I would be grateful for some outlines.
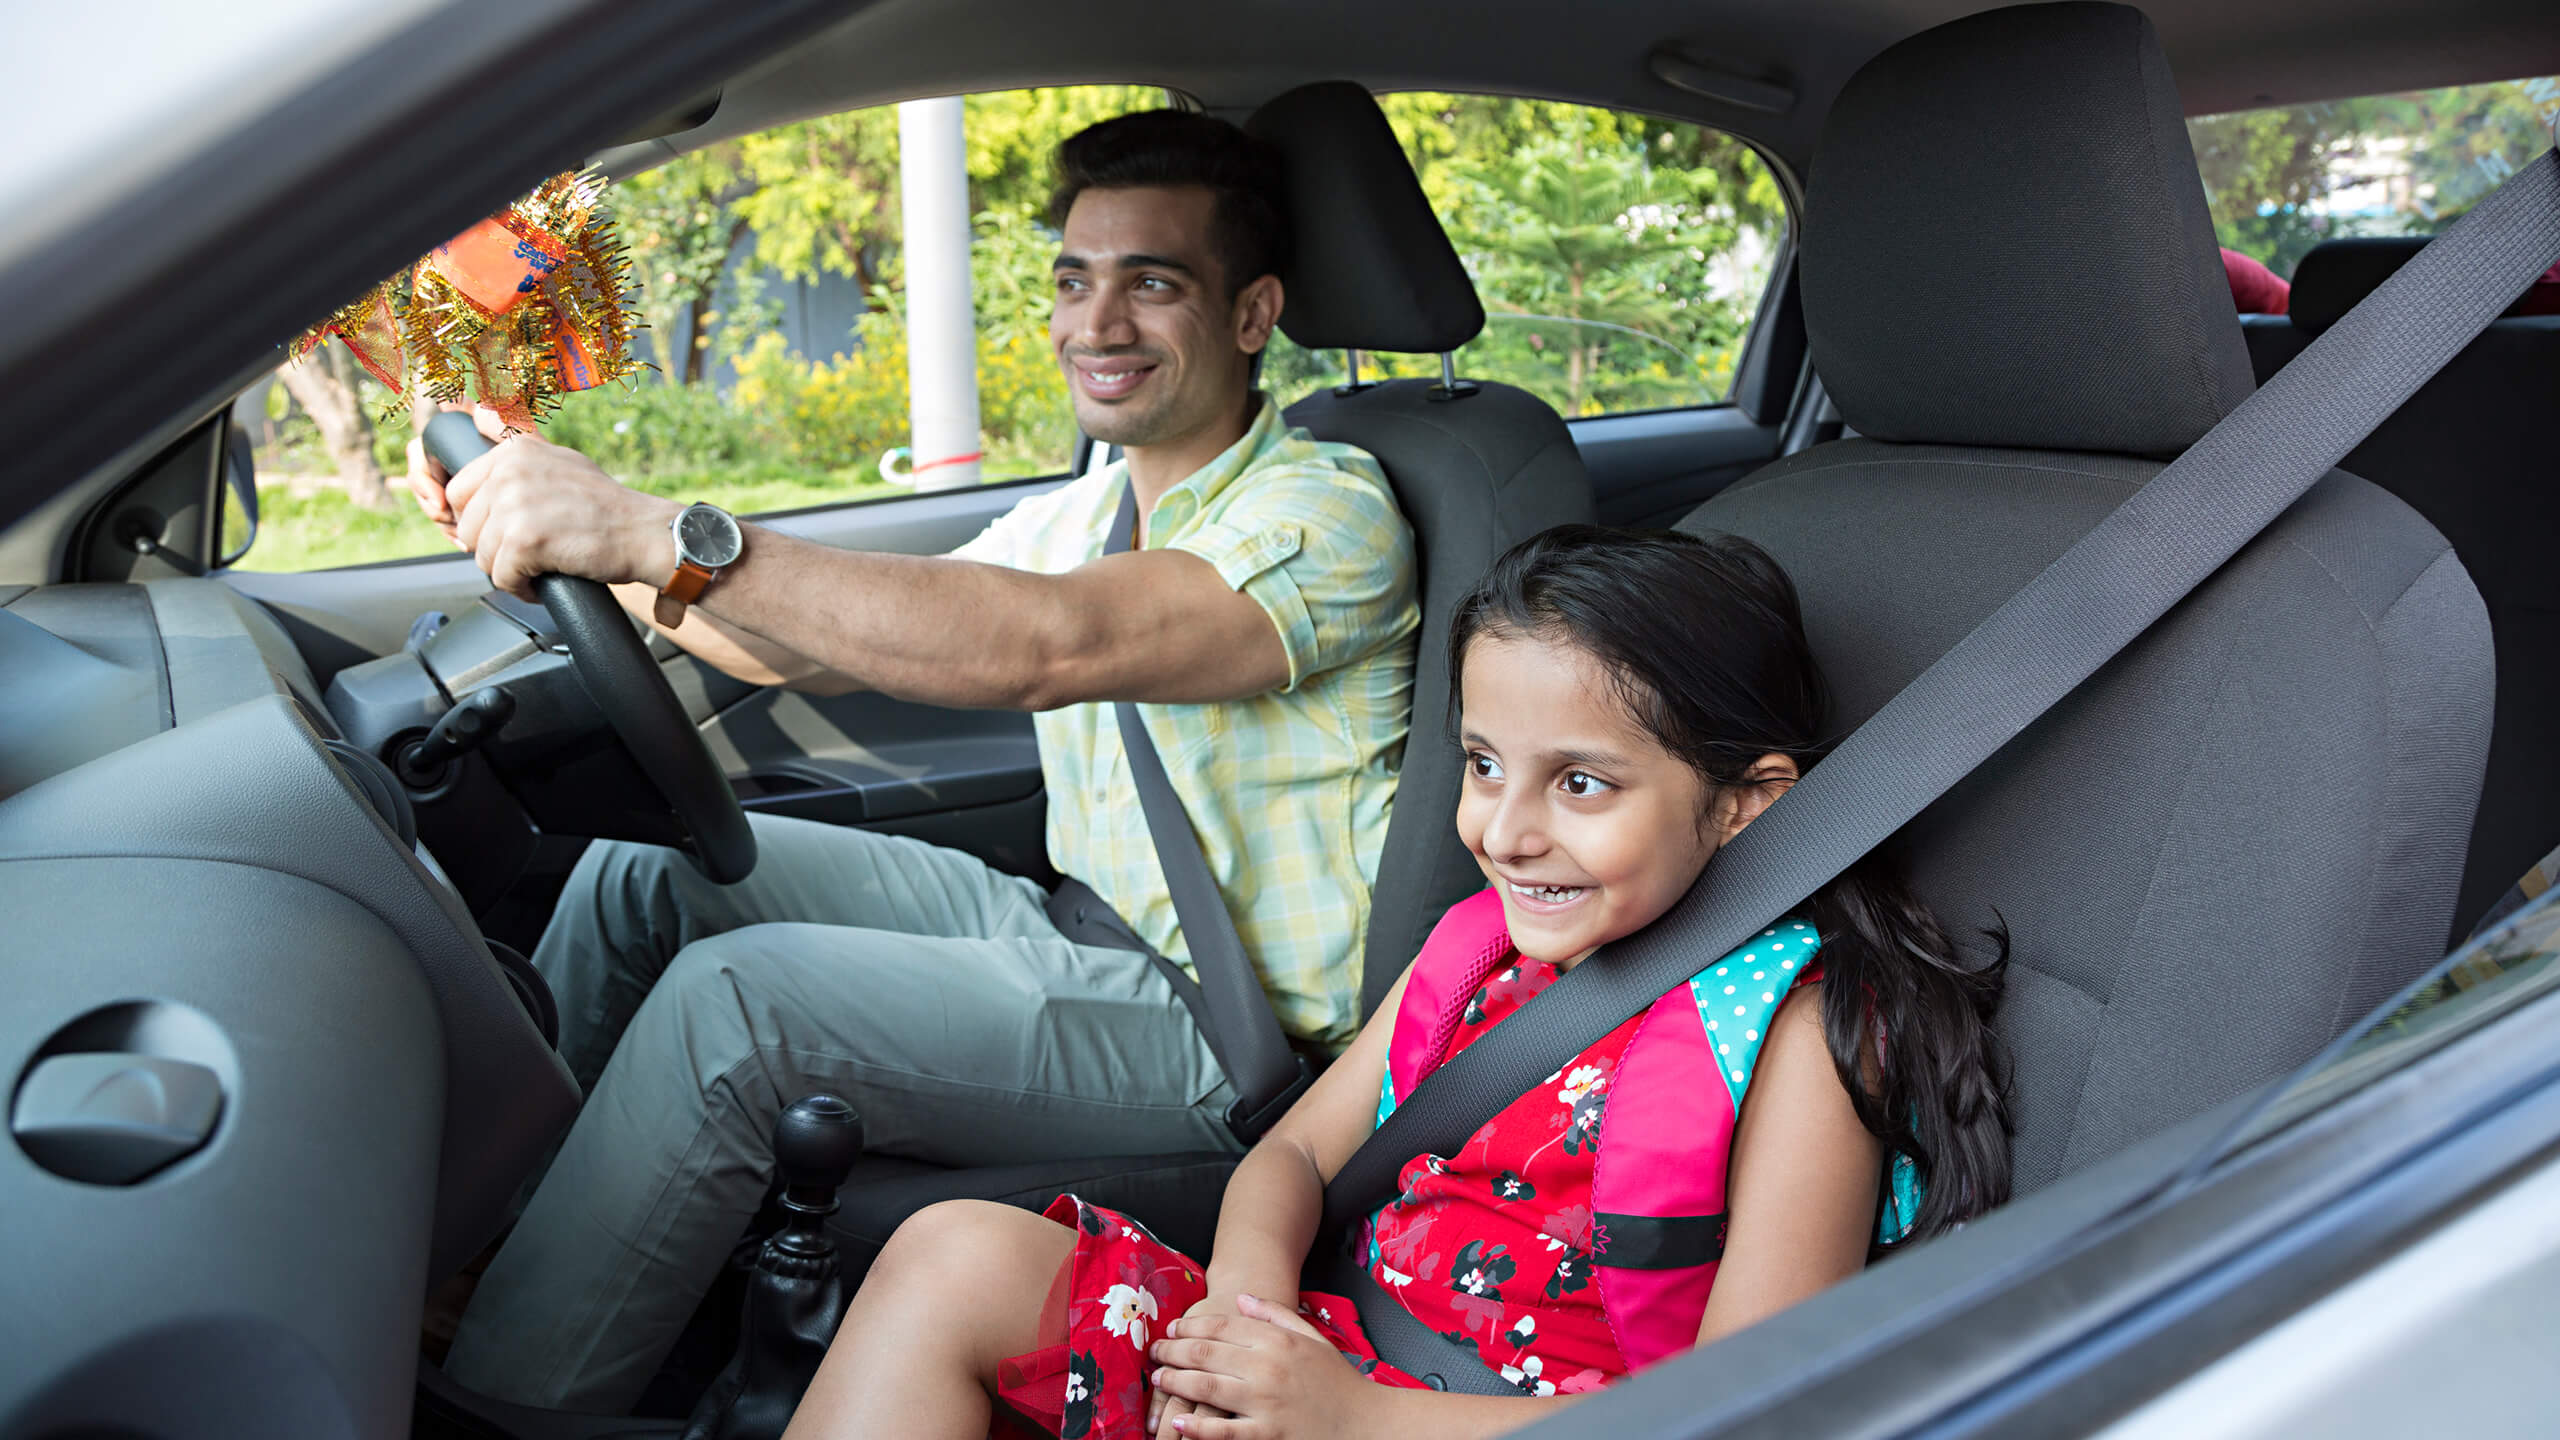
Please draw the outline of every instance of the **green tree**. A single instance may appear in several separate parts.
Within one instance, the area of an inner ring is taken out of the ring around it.
[[[1469,373],[1530,387],[1571,415],[1663,404],[1689,404],[1721,393],[1760,281],[1749,275],[1728,294],[1716,294],[1712,266],[1730,261],[1745,231],[1771,241],[1784,222],[1784,200],[1769,169],[1749,147],[1709,129],[1646,116],[1551,102],[1417,92],[1384,96],[1380,101],[1489,310],[1488,330],[1463,357]],[[1275,357],[1275,369],[1302,368],[1296,357]]]
[[[2188,126],[2219,242],[2289,275],[2304,253],[2324,239],[2353,234],[2431,233],[2476,202],[2518,165],[2551,143],[2545,112],[2560,101],[2560,83],[2546,77],[2192,118]],[[2378,183],[2385,197],[2375,213],[2341,213],[2335,202],[2344,190]]]
[[[618,184],[613,191],[617,217],[639,287],[642,311],[661,372],[676,383],[693,384],[702,377],[711,340],[712,305],[720,280],[747,224],[731,207],[756,184],[741,166],[738,143],[727,142],[690,153]],[[691,338],[684,355],[668,353],[678,331]]]
[[[754,230],[756,263],[784,281],[808,279],[823,271],[854,277],[866,296],[883,285],[882,260],[896,245],[898,233],[898,122],[895,107],[883,106],[814,119],[744,137],[740,142],[742,166],[753,188],[734,202],[733,211]]]
[[[625,236],[644,288],[644,306],[670,379],[699,381],[714,354],[741,354],[771,322],[768,282],[799,282],[827,273],[851,277],[872,306],[901,289],[897,108],[882,106],[785,125],[691,153],[619,186]],[[1007,326],[1028,324],[1025,295],[1037,293],[1040,329],[1045,329],[1047,260],[1054,243],[1042,217],[1052,180],[1051,157],[1061,139],[1103,118],[1164,103],[1163,91],[1148,87],[1085,86],[1024,90],[966,97],[968,168],[982,242],[993,241],[1004,268],[975,265],[979,286]],[[666,355],[667,338],[679,329],[694,338],[690,353]],[[711,308],[725,280],[734,298],[726,317]],[[742,239],[755,240],[745,264],[731,263]]]
[[[1059,142],[1097,122],[1122,114],[1163,107],[1167,102],[1163,89],[1137,86],[1074,86],[1007,91],[967,96],[965,114],[969,171],[974,209],[1043,217],[1055,179],[1053,157]]]
[[[1730,249],[1736,236],[1731,209],[1707,201],[1719,188],[1714,173],[1657,165],[1644,139],[1578,110],[1515,148],[1450,164],[1457,181],[1454,214],[1492,310],[1553,322],[1526,332],[1534,350],[1561,364],[1567,415],[1630,407],[1694,381],[1685,364],[1699,351],[1730,339],[1733,316],[1701,297],[1706,285],[1705,259]],[[1666,351],[1674,365],[1644,356],[1647,349]]]

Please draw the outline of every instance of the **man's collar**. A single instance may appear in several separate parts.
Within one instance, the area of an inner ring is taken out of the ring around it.
[[[1256,390],[1253,398],[1256,406],[1254,417],[1241,437],[1206,464],[1168,489],[1156,504],[1155,514],[1162,514],[1164,505],[1178,495],[1189,495],[1195,507],[1206,505],[1247,469],[1286,432],[1279,408],[1269,395]]]

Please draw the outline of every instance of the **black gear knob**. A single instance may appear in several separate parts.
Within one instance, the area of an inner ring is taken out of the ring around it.
[[[769,1440],[782,1434],[841,1324],[848,1299],[836,1247],[824,1224],[863,1148],[863,1128],[855,1109],[837,1096],[821,1094],[801,1098],[782,1113],[773,1131],[773,1150],[783,1183],[783,1225],[760,1245],[747,1279],[738,1352],[700,1399],[683,1440]]]
[[[841,1189],[863,1150],[864,1130],[858,1115],[848,1103],[830,1094],[806,1096],[789,1106],[776,1123],[773,1138],[774,1153],[787,1197],[814,1208],[821,1203],[831,1211],[835,1194]]]

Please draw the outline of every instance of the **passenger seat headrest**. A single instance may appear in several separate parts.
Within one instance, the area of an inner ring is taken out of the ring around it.
[[[1893,441],[2169,455],[2191,444],[2252,390],[2251,373],[2172,79],[2152,25],[2128,5],[2073,2],[1988,10],[1911,36],[1869,61],[1848,83],[1827,117],[1811,164],[1801,264],[1804,305],[1815,367],[1848,424],[1863,435]]]
[[[1485,314],[1472,284],[1382,112],[1366,89],[1351,82],[1323,82],[1294,89],[1261,106],[1246,122],[1246,131],[1278,148],[1286,166],[1289,207],[1295,236],[1295,261],[1282,280],[1286,293],[1279,327],[1298,344],[1316,350],[1349,348],[1418,353],[1453,351],[1481,332]]]

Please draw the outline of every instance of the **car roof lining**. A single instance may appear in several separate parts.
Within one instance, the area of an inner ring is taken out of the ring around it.
[[[1716,126],[1756,143],[1792,169],[1805,163],[1821,118],[1848,75],[1888,44],[1941,22],[1992,7],[1969,0],[1592,0],[1561,16],[1548,0],[1483,0],[1462,10],[1373,0],[1260,0],[1209,9],[1181,0],[1099,0],[1064,8],[1002,0],[882,0],[730,82],[707,124],[599,157],[618,170],[637,170],[679,151],[803,118],[915,98],[1026,87],[1102,83],[1156,84],[1194,97],[1216,112],[1240,112],[1305,82],[1350,78],[1376,91],[1439,90],[1528,96],[1662,114]],[[2443,0],[2422,9],[2390,0],[2148,0],[2190,115],[2560,72],[2560,27],[2551,24],[2548,0]],[[1705,98],[1655,78],[1647,59],[1666,46],[1695,62],[1792,87],[1795,104],[1776,116]]]

